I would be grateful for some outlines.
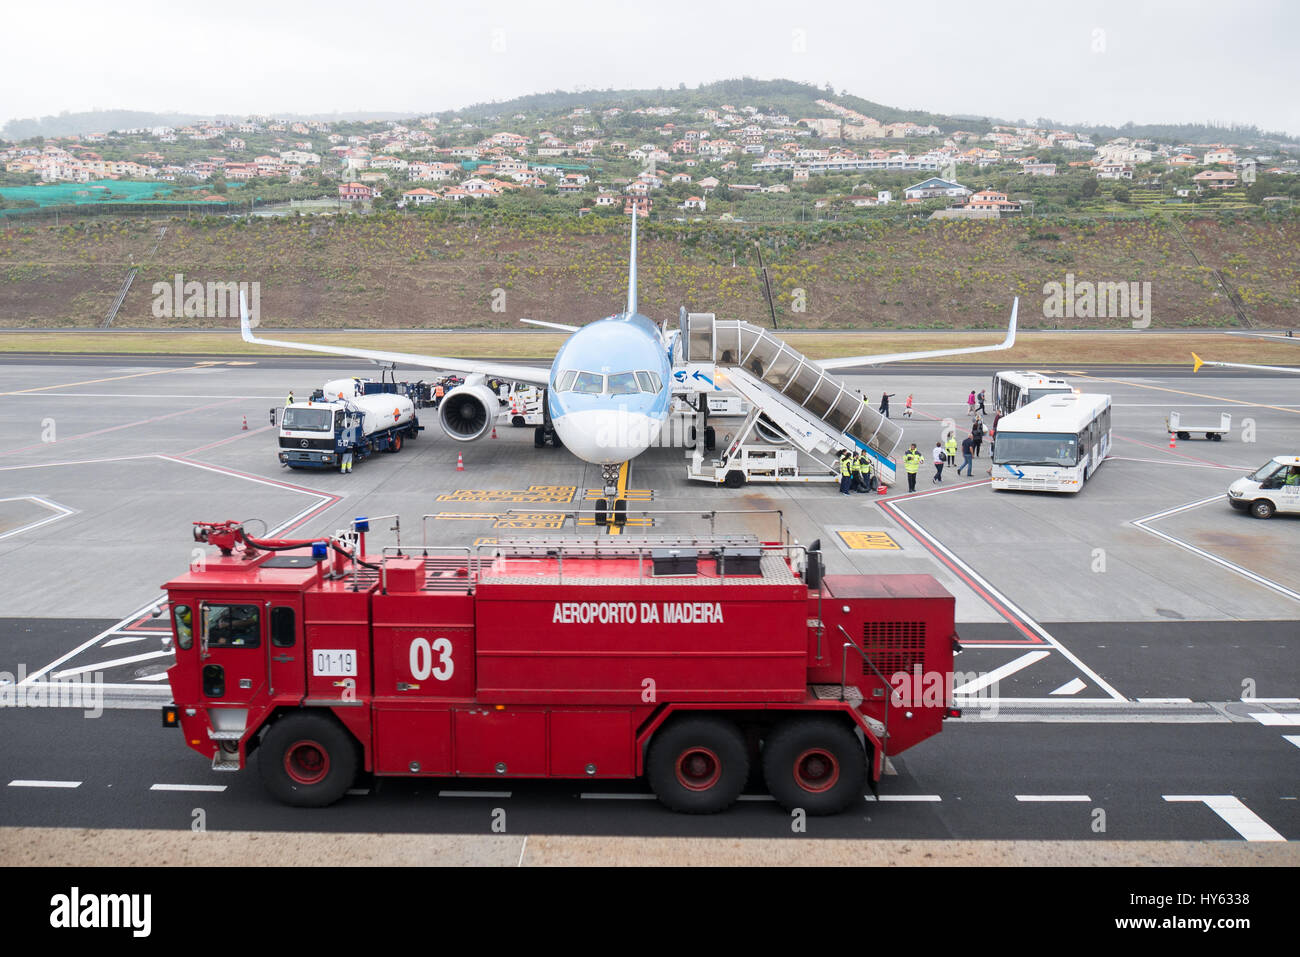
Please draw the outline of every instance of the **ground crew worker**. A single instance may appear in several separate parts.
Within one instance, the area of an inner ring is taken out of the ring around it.
[[[947,439],[945,449],[947,460],[947,464],[955,466],[956,462],[957,442],[955,437],[955,433],[950,433]]]
[[[920,465],[924,459],[917,449],[916,443],[911,443],[909,450],[904,454],[904,464],[907,475],[909,492],[915,492],[916,478]]]
[[[851,491],[858,492],[862,492],[866,490],[865,481],[862,470],[861,453],[850,454],[850,466],[852,478],[851,487]]]
[[[434,393],[434,407],[437,408],[444,397],[445,391],[444,385],[441,382],[435,386]]]
[[[851,481],[851,468],[847,451],[841,451],[839,461],[840,477],[840,493],[847,495],[850,493]]]
[[[897,394],[886,393],[882,392],[882,399],[879,407],[879,411],[884,417],[889,418],[889,399]]]
[[[942,442],[936,442],[932,460],[936,468],[935,475],[932,480],[932,484],[941,483],[942,479],[942,472],[947,459]]]
[[[1285,480],[1285,485],[1290,486],[1300,485],[1300,467],[1296,467],[1292,466]]]
[[[286,402],[286,406],[292,405],[294,401],[294,398],[292,390],[290,390],[287,397]]]
[[[863,480],[863,491],[868,492],[874,492],[878,482],[874,474],[872,458],[864,452],[859,455]]]

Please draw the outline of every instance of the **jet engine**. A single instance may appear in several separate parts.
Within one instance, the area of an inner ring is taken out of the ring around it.
[[[499,397],[483,383],[461,385],[445,394],[439,407],[439,417],[444,432],[452,439],[464,442],[474,441],[488,434],[495,422],[500,406]]]

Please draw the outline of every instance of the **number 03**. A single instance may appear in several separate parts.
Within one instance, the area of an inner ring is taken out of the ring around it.
[[[409,652],[410,671],[415,679],[424,680],[431,676],[440,681],[447,681],[452,677],[454,670],[451,641],[445,637],[435,639],[431,642],[424,638],[417,638],[412,641]],[[434,666],[435,655],[440,661]]]

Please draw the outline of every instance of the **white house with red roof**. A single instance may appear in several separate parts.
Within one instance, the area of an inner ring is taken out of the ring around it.
[[[340,202],[364,202],[371,201],[379,195],[378,190],[359,182],[351,182],[338,185],[338,191]]]
[[[438,193],[432,190],[421,187],[406,191],[402,194],[404,204],[419,206],[439,201],[440,197]]]

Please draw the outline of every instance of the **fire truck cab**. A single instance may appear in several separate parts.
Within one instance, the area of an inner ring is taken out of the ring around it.
[[[176,660],[168,675],[175,702],[164,709],[164,725],[181,727],[187,744],[220,771],[241,770],[253,754],[264,785],[280,800],[298,806],[325,806],[341,799],[360,773],[405,777],[646,779],[659,799],[672,810],[706,814],[729,807],[757,769],[778,803],[814,814],[836,813],[858,800],[882,775],[884,760],[940,731],[944,718],[959,715],[949,699],[954,649],[954,599],[929,575],[823,575],[820,550],[743,536],[694,539],[535,539],[469,548],[389,548],[368,556],[362,534],[315,541],[259,541],[229,522],[196,524],[196,537],[220,549],[166,584]]]

